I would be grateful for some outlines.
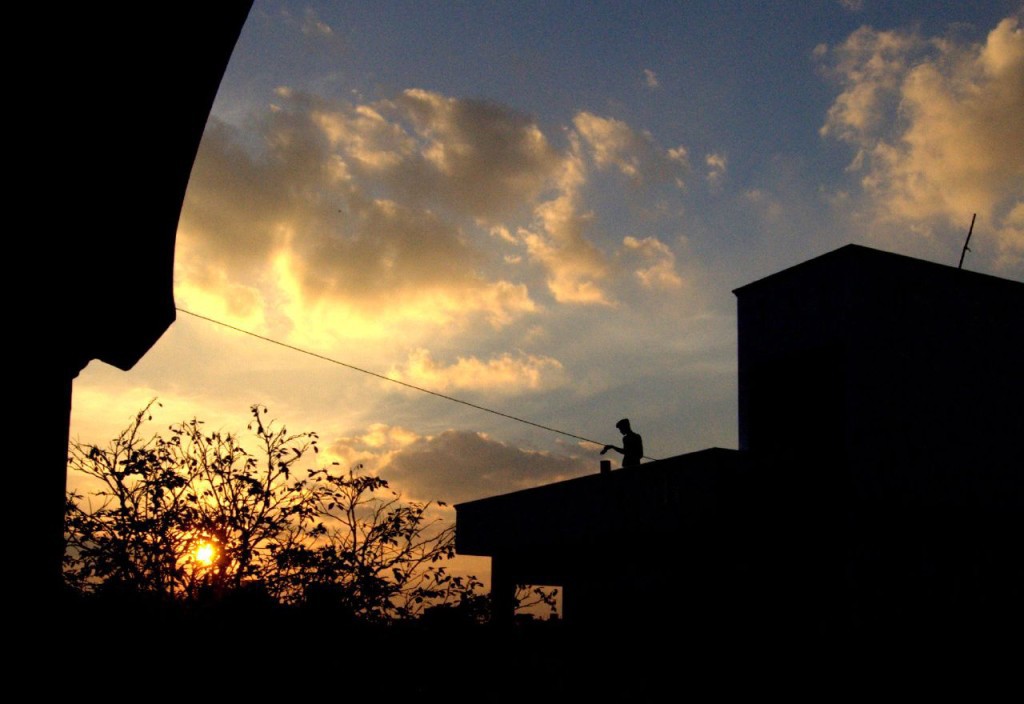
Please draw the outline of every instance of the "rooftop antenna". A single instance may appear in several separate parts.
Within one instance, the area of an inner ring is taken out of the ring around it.
[[[962,269],[962,267],[965,255],[970,250],[968,245],[972,234],[976,216],[976,213],[972,214],[972,219],[967,236],[961,255],[959,264],[957,269]]]

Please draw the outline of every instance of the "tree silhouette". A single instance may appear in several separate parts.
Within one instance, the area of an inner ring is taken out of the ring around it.
[[[168,437],[142,433],[154,403],[150,402],[106,448],[74,442],[69,447],[68,474],[81,476],[86,489],[67,493],[65,578],[68,585],[85,594],[125,590],[166,604],[218,601],[256,594],[271,604],[327,606],[358,619],[376,621],[418,616],[431,607],[464,607],[469,613],[480,614],[481,584],[476,578],[451,575],[444,562],[454,556],[454,527],[434,512],[443,502],[406,502],[380,477],[360,473],[361,465],[346,472],[331,468],[298,469],[299,461],[318,454],[318,436],[312,432],[292,434],[268,418],[267,408],[252,405],[249,444],[232,434],[205,430],[203,422],[195,419],[170,426]]]

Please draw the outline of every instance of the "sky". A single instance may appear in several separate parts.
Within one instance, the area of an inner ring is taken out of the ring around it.
[[[93,360],[74,381],[71,439],[104,445],[151,399],[158,399],[152,431],[192,418],[244,435],[250,405],[260,404],[290,430],[319,432],[323,461],[382,475],[407,498],[457,503],[599,471],[600,447],[577,438],[620,444],[615,422],[628,416],[652,459],[738,444],[735,288],[852,242],[956,267],[973,213],[978,215],[963,268],[1024,282],[1024,5],[1018,2],[881,2],[872,0],[628,2],[289,2],[256,0],[227,69],[194,165],[176,236],[175,294],[179,319],[128,373]],[[387,381],[382,376],[464,401],[466,405]],[[238,332],[190,313],[225,323],[279,343]]]

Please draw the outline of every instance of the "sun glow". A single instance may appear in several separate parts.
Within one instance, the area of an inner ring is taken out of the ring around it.
[[[216,550],[213,544],[205,542],[199,545],[195,552],[195,556],[196,562],[203,566],[208,566],[212,565],[216,557]]]

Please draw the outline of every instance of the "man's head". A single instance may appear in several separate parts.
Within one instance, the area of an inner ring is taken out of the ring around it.
[[[620,430],[623,435],[631,431],[630,422],[628,419],[624,418],[616,423],[616,428]]]

